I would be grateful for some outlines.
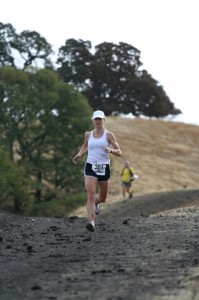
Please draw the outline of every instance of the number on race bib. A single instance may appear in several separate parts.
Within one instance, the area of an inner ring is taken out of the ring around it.
[[[104,164],[92,164],[92,170],[98,175],[104,176],[105,174],[106,169],[106,165]]]

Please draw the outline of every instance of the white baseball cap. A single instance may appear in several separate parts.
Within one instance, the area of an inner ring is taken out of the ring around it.
[[[98,110],[94,112],[93,113],[92,120],[94,120],[96,118],[103,118],[101,119],[105,118],[105,115],[103,111]]]

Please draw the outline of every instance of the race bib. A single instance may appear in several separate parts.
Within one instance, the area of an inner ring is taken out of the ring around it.
[[[105,174],[106,168],[106,164],[92,164],[92,170],[98,175],[104,176]]]

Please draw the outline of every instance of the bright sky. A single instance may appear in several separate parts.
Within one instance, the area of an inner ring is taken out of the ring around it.
[[[135,47],[141,51],[141,61],[144,67],[163,87],[170,99],[183,113],[178,119],[184,122],[191,123],[199,125],[199,88],[198,84],[199,54],[198,31],[199,26],[198,9],[198,0],[55,0],[6,0],[1,3],[0,16],[0,22],[5,23],[11,23],[18,33],[24,30],[35,30],[50,43],[55,51],[60,47],[64,45],[67,39],[72,38],[91,41],[93,47],[103,42],[111,42],[116,43],[123,42],[128,43]]]

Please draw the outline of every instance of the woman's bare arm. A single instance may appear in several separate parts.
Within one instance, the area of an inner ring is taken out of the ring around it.
[[[115,135],[111,132],[107,132],[107,136],[108,140],[111,145],[111,148],[107,147],[105,147],[105,151],[108,153],[111,153],[116,156],[121,156],[122,154],[120,147],[116,139]]]
[[[78,153],[79,154],[76,154],[73,158],[73,163],[76,164],[78,160],[83,154],[87,152],[88,148],[88,139],[90,135],[90,132],[86,132],[85,135],[85,139],[83,144],[81,148]]]

